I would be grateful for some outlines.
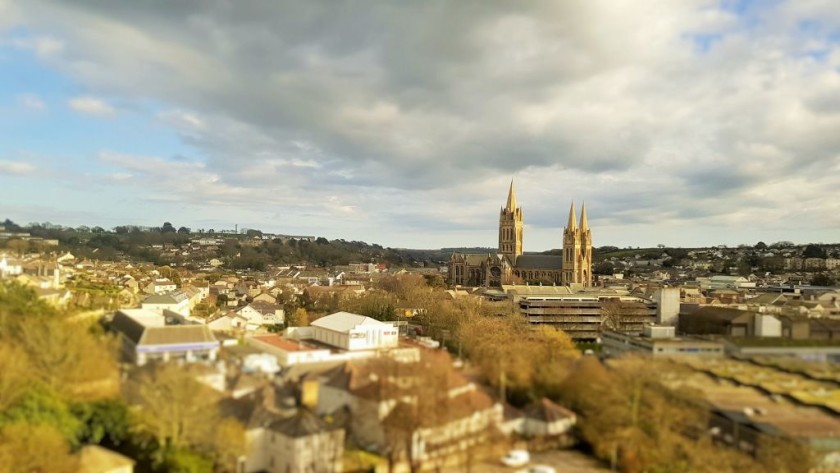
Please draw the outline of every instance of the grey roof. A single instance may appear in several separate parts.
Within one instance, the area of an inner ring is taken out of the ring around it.
[[[173,291],[167,293],[161,294],[151,295],[146,298],[141,302],[144,304],[177,304],[189,298],[189,296],[186,292],[182,291]]]
[[[359,325],[388,325],[384,323],[366,316],[345,312],[339,312],[317,319],[309,324],[312,326],[319,327],[338,332],[346,332],[354,328]]]
[[[112,329],[122,334],[136,345],[156,345],[201,343],[217,341],[209,327],[200,324],[186,325],[171,325],[152,327],[145,326],[139,321],[118,310],[111,323]]]
[[[328,423],[306,408],[299,408],[295,414],[289,417],[273,422],[270,427],[272,431],[291,437],[296,438],[319,434],[325,431],[333,430],[338,427],[337,423]]]
[[[160,327],[147,327],[141,339],[141,344],[146,345],[189,344],[194,343],[217,342],[211,331],[206,325],[172,325]]]
[[[135,344],[139,344],[145,328],[140,322],[120,311],[115,313],[111,323],[111,328],[116,331],[121,333]]]
[[[562,256],[550,255],[521,255],[516,259],[515,268],[517,269],[550,270],[558,270],[562,269],[562,264],[563,260]]]

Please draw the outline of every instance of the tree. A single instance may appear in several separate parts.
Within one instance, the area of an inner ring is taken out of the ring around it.
[[[602,262],[595,264],[593,268],[593,274],[607,275],[611,275],[615,273],[615,268],[613,263],[609,261],[602,261]]]
[[[177,231],[178,234],[190,235],[190,229],[187,227],[181,226]]]
[[[61,319],[44,317],[28,321],[19,328],[19,335],[22,348],[27,352],[34,376],[51,389],[66,394],[86,392],[93,382],[115,380],[117,376],[116,357],[116,347],[112,343],[97,339],[91,334],[87,325],[83,323],[70,323]],[[88,394],[95,397],[109,394],[105,393],[98,394],[95,389]]]
[[[803,257],[808,258],[826,258],[826,250],[819,245],[813,244],[808,244],[805,248],[803,252]]]
[[[176,233],[176,229],[171,222],[164,222],[163,226],[160,228],[160,232],[163,233]]]
[[[29,365],[26,353],[17,346],[10,343],[0,342],[0,381],[0,412],[4,412],[24,395],[29,387]]]
[[[189,460],[186,464],[193,464],[203,458],[224,463],[244,452],[245,445],[244,430],[235,428],[230,421],[222,417],[217,404],[219,395],[207,386],[197,381],[189,368],[166,364],[150,367],[139,375],[129,386],[130,394],[140,406],[140,422],[143,429],[156,440],[159,462],[172,462],[172,454],[177,457],[186,456]],[[180,471],[208,471],[184,469]]]
[[[766,250],[768,247],[768,245],[762,241],[759,241],[754,247],[755,249],[760,250]]]
[[[815,274],[811,279],[810,284],[816,286],[833,286],[836,282],[834,278],[828,273],[820,272]]]
[[[131,437],[132,420],[129,413],[127,405],[120,399],[105,399],[99,401],[84,403],[78,403],[71,406],[71,410],[75,417],[82,423],[79,433],[79,440],[84,443],[99,444],[105,440],[112,445],[119,445]]]
[[[51,426],[42,424],[35,424],[22,420],[3,426],[0,430],[0,473],[30,473],[34,472],[67,473],[74,473],[78,471],[77,458],[70,455],[69,445],[60,432]]]
[[[303,326],[309,326],[310,319],[307,310],[304,308],[297,308],[294,312],[286,313],[286,324],[288,327]]]
[[[612,298],[601,303],[601,323],[603,327],[609,330],[620,332],[624,330],[626,322],[628,322],[624,307],[620,299]]]

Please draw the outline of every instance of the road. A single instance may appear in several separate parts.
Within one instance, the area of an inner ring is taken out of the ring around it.
[[[542,464],[552,466],[560,473],[608,473],[612,471],[594,459],[575,450],[555,450],[539,453],[532,453],[530,465]],[[471,470],[474,473],[513,473],[526,467],[513,468],[504,466],[497,460],[495,461],[487,461],[474,465]],[[466,467],[445,469],[445,473],[466,473]]]

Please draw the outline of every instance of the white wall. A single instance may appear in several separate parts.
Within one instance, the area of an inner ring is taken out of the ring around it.
[[[664,325],[676,325],[677,323],[680,307],[680,292],[679,288],[659,288],[655,294],[654,298],[657,303],[656,316],[656,323]]]
[[[756,314],[755,319],[755,335],[758,337],[782,337],[782,322],[772,315],[764,314]]]

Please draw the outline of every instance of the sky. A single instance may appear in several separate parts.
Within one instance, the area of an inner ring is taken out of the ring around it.
[[[586,203],[595,246],[699,246],[790,242],[840,242],[840,11],[835,0],[708,1],[704,0],[387,1],[79,0],[74,1],[0,0],[0,216],[19,223],[48,222],[71,226],[161,225],[164,221],[194,229],[256,228],[273,233],[314,235],[410,248],[497,246],[498,213],[513,178],[525,218],[525,251],[560,248],[570,205]]]

